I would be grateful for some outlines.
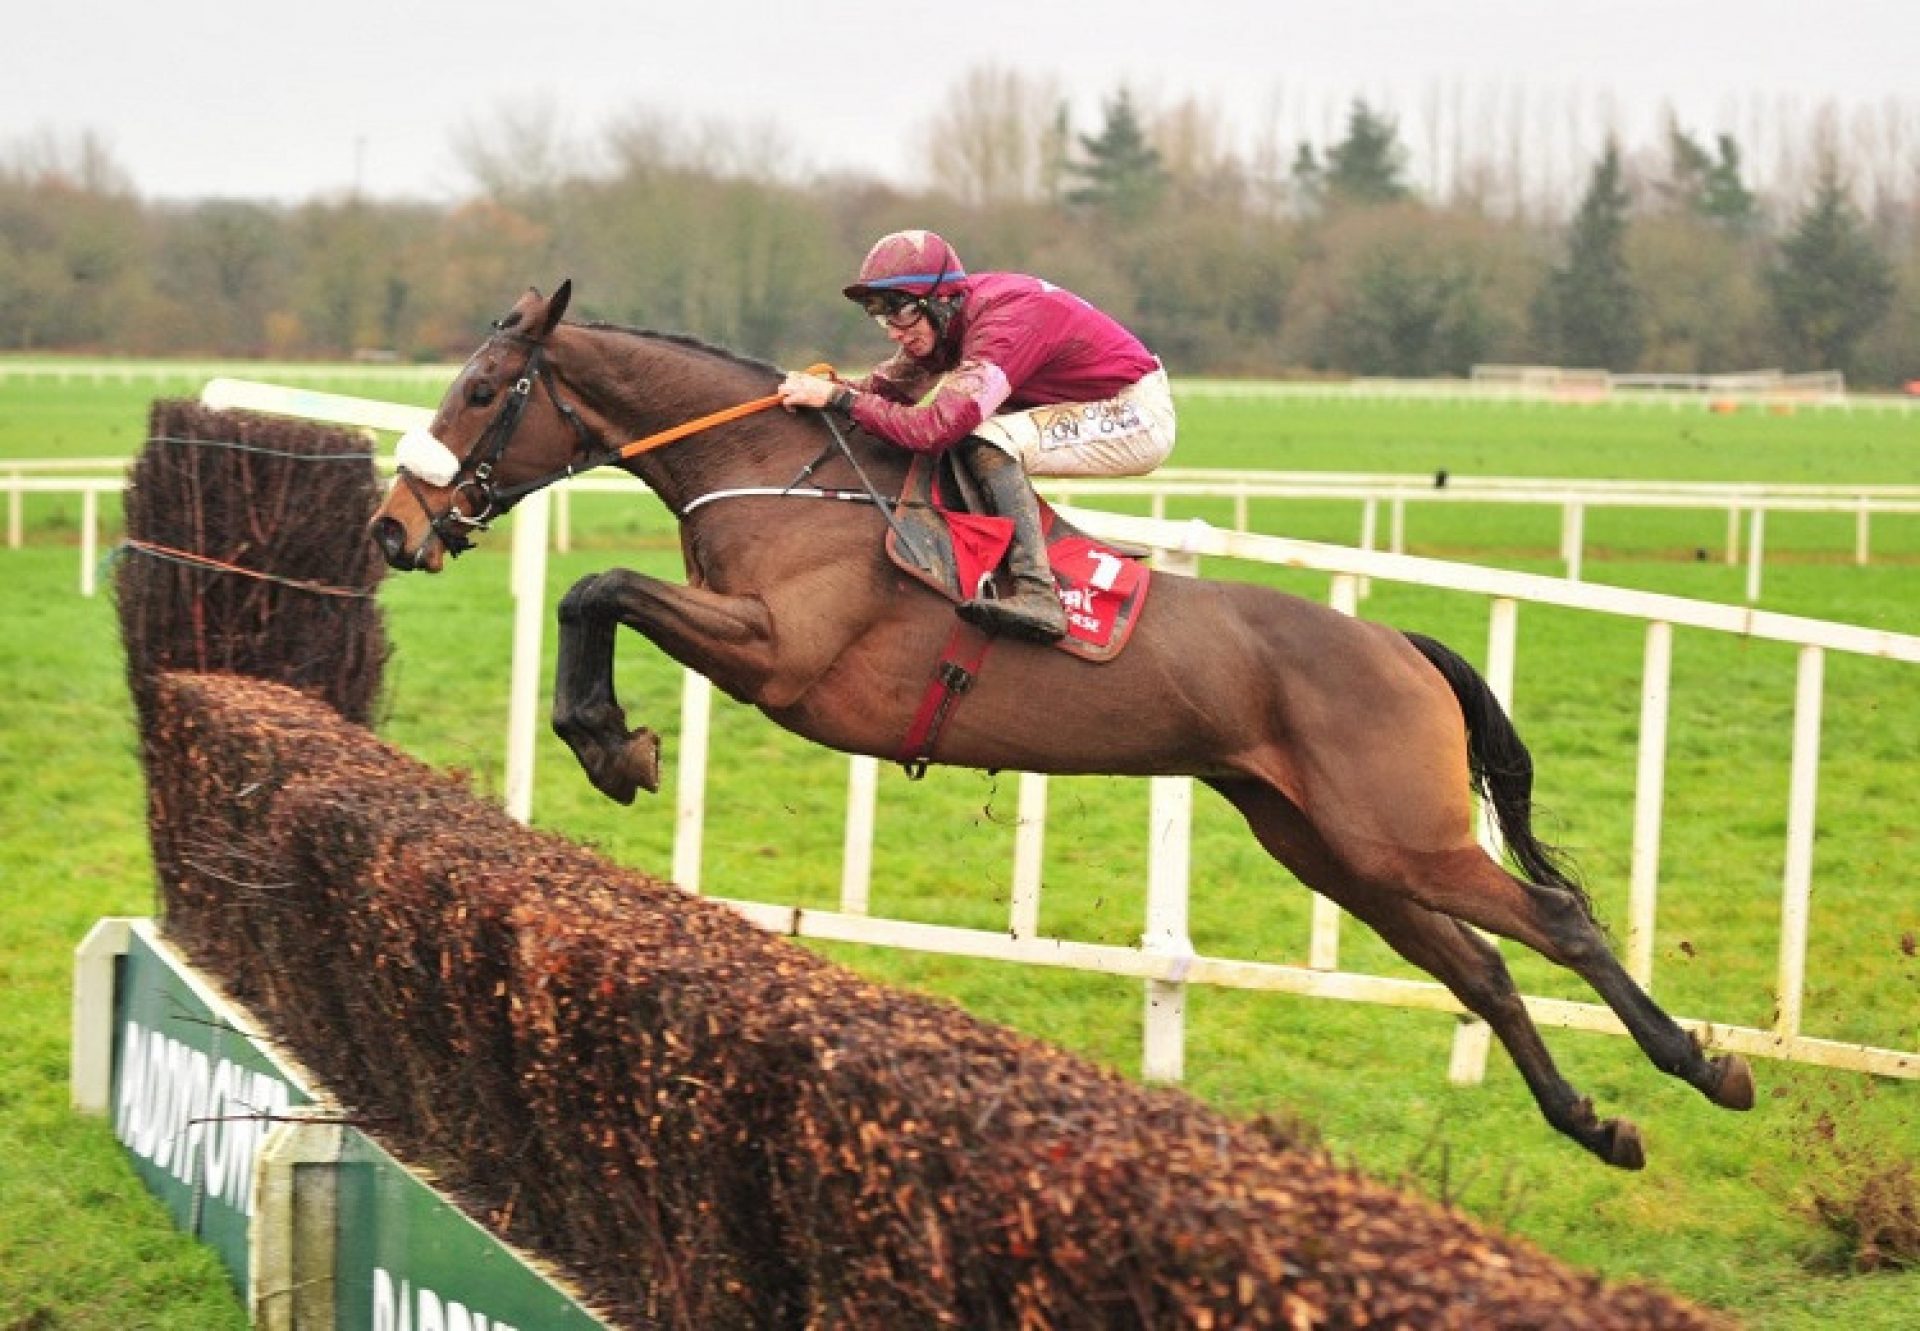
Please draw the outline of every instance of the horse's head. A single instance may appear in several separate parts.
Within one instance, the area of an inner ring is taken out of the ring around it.
[[[531,289],[496,323],[489,339],[471,356],[442,399],[429,429],[408,431],[398,443],[396,478],[369,525],[369,534],[394,569],[440,571],[447,555],[457,555],[472,545],[468,534],[484,528],[526,494],[563,474],[572,455],[591,448],[594,434],[561,394],[548,361],[548,340],[565,312],[571,294],[571,280],[563,281],[550,300]]]

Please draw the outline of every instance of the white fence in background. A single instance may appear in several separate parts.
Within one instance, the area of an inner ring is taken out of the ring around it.
[[[1332,603],[1352,614],[1363,578],[1394,580],[1489,597],[1492,605],[1487,677],[1503,701],[1510,699],[1520,603],[1551,605],[1641,619],[1646,625],[1625,962],[1631,975],[1652,986],[1672,635],[1676,626],[1794,644],[1799,647],[1774,1024],[1766,1030],[1682,1017],[1718,1049],[1920,1079],[1920,1051],[1869,1047],[1803,1033],[1825,653],[1833,650],[1920,664],[1920,638],[1737,607],[1436,561],[1219,530],[1206,526],[1069,509],[1069,519],[1091,533],[1153,547],[1163,571],[1192,574],[1202,556],[1234,558],[1332,574]],[[1460,1013],[1459,1004],[1440,985],[1339,969],[1340,911],[1315,897],[1307,966],[1294,966],[1199,955],[1188,937],[1190,779],[1151,780],[1148,902],[1141,946],[1129,948],[1039,935],[1047,777],[1021,775],[1009,927],[1004,933],[872,917],[868,909],[880,762],[850,758],[840,907],[831,911],[722,898],[767,929],[795,935],[1133,977],[1148,985],[1142,1072],[1150,1078],[1176,1080],[1183,1075],[1185,993],[1192,983],[1258,989]],[[506,790],[509,811],[524,819],[532,809],[534,714],[542,683],[536,666],[546,620],[547,492],[535,498],[534,520],[514,534],[515,673]],[[679,743],[673,880],[699,892],[711,686],[690,671],[685,678]],[[1623,1035],[1612,1012],[1595,1004],[1529,996],[1528,1008],[1544,1024]],[[1457,1037],[1449,1075],[1466,1083],[1483,1075],[1489,1033],[1479,1022],[1464,1022]]]
[[[1766,519],[1770,513],[1817,513],[1853,518],[1853,563],[1870,564],[1873,518],[1920,516],[1920,486],[1702,483],[1587,479],[1450,476],[1442,486],[1432,476],[1164,468],[1148,477],[1106,480],[1040,480],[1039,489],[1057,504],[1098,497],[1146,501],[1154,519],[1166,519],[1170,503],[1184,499],[1232,503],[1232,529],[1249,531],[1251,503],[1258,501],[1342,500],[1357,503],[1360,515],[1356,544],[1365,551],[1381,548],[1381,517],[1386,517],[1385,549],[1395,554],[1406,551],[1409,507],[1427,504],[1492,504],[1557,508],[1560,514],[1559,552],[1567,579],[1579,581],[1585,573],[1587,512],[1594,509],[1636,508],[1725,512],[1724,562],[1731,567],[1746,559],[1745,599],[1756,604],[1762,595]],[[117,492],[126,461],[113,459],[0,459],[0,489],[8,495],[8,545],[19,549],[24,539],[23,499],[28,494],[81,494],[82,590],[92,595],[99,538],[98,495]],[[357,424],[397,431],[430,415],[423,409],[300,389],[282,391],[285,411],[308,419],[338,421],[344,412]],[[631,477],[611,472],[578,477],[559,489],[552,526],[557,549],[570,550],[572,497],[587,494],[645,495],[645,487]]]
[[[1470,402],[1532,407],[1652,408],[1675,411],[1763,410],[1784,413],[1800,410],[1910,414],[1920,410],[1920,395],[1849,392],[1837,371],[1788,374],[1773,369],[1721,375],[1623,374],[1560,367],[1481,365],[1467,378],[1403,378],[1371,377],[1306,381],[1180,377],[1175,394],[1185,396],[1358,402]],[[270,373],[276,382],[346,388],[387,383],[445,386],[459,371],[457,363],[413,364],[371,359],[353,363],[328,362],[190,361],[0,357],[0,385],[11,381],[106,384],[198,385],[223,376],[247,381]]]
[[[337,385],[412,384],[443,387],[457,375],[461,366],[453,363],[429,364],[401,363],[376,359],[357,362],[275,362],[219,360],[38,359],[0,356],[0,381],[138,385],[188,384],[195,388],[219,377],[251,378],[270,371],[278,382]]]
[[[1510,704],[1522,602],[1640,619],[1645,627],[1625,964],[1644,986],[1653,982],[1672,636],[1675,626],[1794,644],[1799,648],[1773,1026],[1762,1029],[1681,1017],[1718,1049],[1920,1079],[1920,1051],[1863,1046],[1803,1032],[1825,656],[1833,650],[1920,664],[1920,637],[1553,578],[1215,529],[1206,524],[1070,510],[1069,519],[1093,534],[1150,546],[1165,573],[1194,574],[1202,557],[1241,559],[1330,574],[1332,604],[1352,614],[1367,579],[1400,581],[1489,598],[1491,610],[1486,675],[1497,695]],[[1185,994],[1193,983],[1268,990],[1465,1014],[1437,983],[1364,974],[1339,968],[1339,910],[1316,896],[1305,967],[1199,955],[1188,937],[1190,779],[1151,779],[1147,909],[1140,946],[1124,947],[1039,935],[1045,829],[1046,777],[1021,776],[1009,926],[1005,933],[873,917],[868,909],[880,761],[851,757],[839,910],[737,900],[727,903],[767,929],[794,935],[1128,976],[1146,982],[1143,1075],[1171,1081],[1184,1075]],[[524,821],[532,806],[553,505],[566,486],[531,495],[515,512],[511,585],[515,601],[505,794],[509,811]],[[677,764],[673,879],[689,891],[700,891],[712,685],[689,671],[685,676]],[[1597,1004],[1528,996],[1529,1011],[1544,1024],[1624,1035],[1615,1015]],[[1470,1020],[1461,1024],[1450,1068],[1454,1080],[1475,1081],[1484,1073],[1487,1028]]]
[[[1168,574],[1194,573],[1202,557],[1249,560],[1330,574],[1332,604],[1352,614],[1367,579],[1401,581],[1488,598],[1491,609],[1486,674],[1499,697],[1510,700],[1522,602],[1640,619],[1645,628],[1625,965],[1644,986],[1653,982],[1672,632],[1676,626],[1794,644],[1798,655],[1773,1025],[1763,1029],[1681,1017],[1719,1049],[1920,1079],[1920,1051],[1864,1046],[1804,1033],[1806,984],[1825,658],[1835,651],[1920,664],[1920,637],[1572,581],[1217,529],[1204,524],[1069,509],[1070,520],[1096,535],[1147,545]],[[1029,773],[1021,777],[1009,929],[985,931],[874,917],[868,912],[880,762],[850,758],[840,904],[835,911],[739,900],[727,903],[767,929],[794,935],[1127,976],[1147,985],[1143,1073],[1158,1080],[1182,1077],[1186,988],[1196,984],[1267,990],[1456,1013],[1462,1008],[1438,983],[1344,971],[1339,964],[1340,911],[1316,897],[1304,967],[1197,954],[1188,936],[1190,780],[1158,777],[1151,781],[1148,898],[1141,945],[1127,948],[1039,934],[1047,778]],[[525,820],[531,809],[553,503],[565,488],[529,496],[513,519],[514,638],[505,793],[509,812]],[[690,891],[700,890],[711,685],[687,673],[678,746],[673,879]],[[1595,1004],[1529,996],[1528,1009],[1543,1024],[1623,1035],[1614,1014]],[[1466,1021],[1457,1037],[1450,1075],[1463,1082],[1480,1078],[1487,1048],[1485,1027]]]
[[[1425,504],[1492,504],[1558,508],[1560,515],[1559,555],[1567,579],[1581,581],[1585,571],[1588,510],[1625,508],[1724,511],[1724,562],[1730,567],[1746,561],[1745,599],[1756,604],[1762,595],[1766,519],[1770,513],[1817,513],[1853,518],[1853,563],[1870,564],[1873,518],[1920,516],[1920,485],[1770,485],[1500,477],[1450,477],[1442,487],[1431,477],[1382,474],[1242,471],[1165,468],[1148,477],[1107,480],[1040,480],[1039,489],[1057,504],[1092,498],[1122,498],[1148,504],[1152,518],[1165,519],[1171,502],[1185,499],[1232,503],[1232,529],[1249,531],[1252,501],[1344,500],[1358,504],[1360,515],[1356,544],[1365,551],[1380,548],[1382,510],[1386,518],[1385,549],[1396,554],[1406,551],[1409,507]],[[31,494],[77,494],[82,497],[80,578],[83,595],[94,592],[100,523],[98,496],[120,491],[124,460],[0,460],[0,490],[8,495],[8,548],[19,548],[24,542],[24,497]],[[571,548],[573,496],[588,494],[645,495],[645,486],[621,473],[580,476],[559,489],[552,527],[557,550]],[[286,410],[309,419],[334,420],[343,403],[376,404],[328,393],[295,390]],[[388,430],[427,416],[423,409],[379,403]],[[114,472],[106,476],[47,473]]]

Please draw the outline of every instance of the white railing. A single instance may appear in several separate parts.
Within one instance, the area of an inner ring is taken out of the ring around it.
[[[1347,500],[1361,509],[1357,545],[1364,550],[1380,549],[1381,510],[1386,514],[1385,548],[1393,554],[1406,551],[1408,507],[1421,504],[1495,504],[1555,507],[1560,513],[1559,553],[1567,579],[1584,577],[1586,514],[1591,509],[1627,508],[1725,511],[1724,561],[1729,567],[1740,563],[1744,547],[1746,600],[1756,604],[1762,595],[1766,517],[1771,513],[1819,513],[1852,516],[1854,531],[1852,559],[1860,567],[1870,564],[1872,523],[1876,516],[1920,516],[1920,485],[1771,485],[1499,477],[1451,477],[1441,486],[1432,477],[1357,473],[1269,472],[1166,468],[1149,477],[1108,480],[1041,480],[1040,489],[1052,501],[1065,504],[1081,498],[1123,498],[1148,504],[1152,517],[1166,518],[1171,500],[1230,501],[1234,530],[1250,530],[1253,501]],[[125,461],[108,459],[0,459],[0,488],[8,495],[8,546],[19,549],[24,539],[23,496],[75,492],[83,497],[81,585],[91,595],[93,554],[99,543],[97,495],[117,491],[120,482],[95,476],[54,476],[43,472],[124,471]],[[289,414],[334,422],[351,413],[356,424],[396,430],[431,416],[426,410],[307,390],[283,390]],[[575,478],[559,490],[552,531],[559,551],[572,548],[572,497],[584,494],[644,495],[645,487],[629,476],[605,473]]]
[[[1824,658],[1830,650],[1920,664],[1920,637],[1725,605],[1398,555],[1378,553],[1086,510],[1069,510],[1069,519],[1092,534],[1153,547],[1167,572],[1193,572],[1201,557],[1225,557],[1332,574],[1333,604],[1351,614],[1362,579],[1390,580],[1490,597],[1494,608],[1486,674],[1499,694],[1510,695],[1520,603],[1550,605],[1641,619],[1646,626],[1625,963],[1638,982],[1652,984],[1672,631],[1677,626],[1795,644],[1799,649],[1774,1026],[1765,1029],[1683,1018],[1720,1049],[1903,1077],[1920,1077],[1920,1052],[1869,1047],[1803,1034]],[[787,934],[1131,976],[1148,982],[1143,1071],[1152,1078],[1182,1076],[1185,986],[1195,984],[1261,989],[1460,1013],[1458,1002],[1439,984],[1342,971],[1338,966],[1340,912],[1316,897],[1306,967],[1198,955],[1187,936],[1190,780],[1152,779],[1148,902],[1141,946],[1126,947],[1041,936],[1037,931],[1046,777],[1021,776],[1009,928],[1001,933],[869,916],[879,760],[851,758],[840,908],[831,912],[728,898],[728,903],[763,926]],[[546,492],[534,498],[536,517],[515,539],[515,671],[506,786],[509,812],[529,817],[540,639],[545,625]],[[678,760],[674,881],[699,892],[711,685],[690,671],[685,678]],[[1589,1003],[1528,997],[1529,1010],[1543,1023],[1617,1034],[1625,1032],[1609,1009]],[[1457,1081],[1479,1080],[1488,1044],[1484,1026],[1463,1024],[1450,1071]]]
[[[1725,511],[1724,560],[1729,567],[1741,563],[1744,532],[1747,601],[1756,603],[1762,595],[1766,515],[1777,512],[1836,514],[1854,518],[1853,562],[1862,567],[1870,563],[1873,517],[1920,515],[1920,486],[1837,486],[1728,484],[1489,477],[1436,486],[1432,477],[1368,476],[1364,474],[1224,472],[1168,468],[1146,477],[1098,480],[1040,479],[1036,486],[1052,502],[1067,503],[1084,498],[1124,498],[1148,503],[1153,518],[1166,519],[1170,500],[1232,501],[1234,530],[1250,530],[1250,504],[1256,500],[1350,500],[1360,505],[1358,548],[1380,549],[1380,510],[1387,510],[1386,550],[1395,554],[1406,551],[1408,507],[1419,504],[1482,504],[1544,506],[1560,511],[1559,554],[1569,580],[1582,579],[1586,552],[1585,521],[1588,509],[1630,508]],[[561,489],[554,524],[559,550],[570,549],[572,496],[597,493],[644,493],[644,487],[627,476],[598,475],[576,478]]]
[[[1920,1079],[1920,1052],[1864,1046],[1803,1033],[1825,656],[1830,650],[1920,664],[1920,637],[1676,597],[1426,559],[1217,529],[1197,520],[1178,522],[1068,509],[1069,519],[1093,535],[1150,546],[1167,574],[1195,573],[1201,558],[1232,558],[1330,574],[1332,604],[1352,614],[1366,579],[1397,581],[1490,598],[1491,626],[1485,674],[1498,696],[1510,704],[1521,602],[1641,619],[1646,622],[1625,963],[1645,987],[1653,982],[1672,632],[1675,626],[1793,644],[1799,647],[1773,1026],[1760,1029],[1682,1017],[1718,1049]],[[1148,898],[1141,945],[1126,947],[1039,935],[1046,777],[1027,773],[1021,778],[1009,926],[1004,933],[874,917],[868,911],[879,760],[851,757],[839,910],[737,900],[727,903],[766,928],[795,935],[1128,976],[1147,982],[1143,1074],[1177,1080],[1183,1073],[1185,993],[1192,983],[1278,991],[1464,1014],[1453,995],[1434,983],[1339,970],[1340,911],[1316,896],[1305,967],[1198,954],[1188,937],[1190,778],[1151,778]],[[532,494],[515,510],[513,548],[514,635],[505,792],[508,811],[525,821],[531,812],[552,507],[563,488]],[[711,684],[686,672],[677,763],[673,879],[689,891],[700,891]],[[1544,1024],[1624,1035],[1612,1011],[1592,1003],[1528,996],[1527,1009]],[[1461,1026],[1449,1074],[1462,1082],[1480,1078],[1488,1045],[1485,1026],[1473,1021]]]
[[[0,357],[0,382],[15,380],[99,384],[200,384],[224,376],[257,377],[265,371],[281,381],[340,384],[398,383],[444,386],[459,373],[459,364],[420,364],[379,361],[349,362],[271,362],[224,360],[72,359],[43,359]]]
[[[1652,409],[1692,412],[1746,410],[1791,413],[1799,410],[1909,414],[1920,411],[1920,396],[1833,391],[1811,382],[1771,388],[1749,387],[1707,392],[1695,387],[1623,385],[1616,388],[1611,380],[1570,378],[1557,382],[1431,378],[1421,379],[1369,378],[1311,381],[1239,380],[1183,376],[1175,386],[1176,395],[1211,397],[1368,403],[1399,402],[1492,404],[1522,408],[1563,408]]]

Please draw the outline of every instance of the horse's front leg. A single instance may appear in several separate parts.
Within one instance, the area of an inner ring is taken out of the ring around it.
[[[759,691],[771,668],[771,619],[758,599],[728,596],[664,581],[627,570],[613,570],[584,578],[567,593],[559,607],[560,641],[552,716],[553,729],[571,749],[596,789],[624,804],[631,804],[638,789],[658,792],[660,737],[644,726],[629,730],[615,691],[613,669],[615,633],[622,624],[641,633],[675,659],[705,675],[734,697],[751,697]]]

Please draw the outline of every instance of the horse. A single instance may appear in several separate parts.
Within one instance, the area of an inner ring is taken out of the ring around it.
[[[1227,799],[1271,858],[1378,933],[1398,954],[1439,981],[1502,1041],[1548,1123],[1609,1165],[1638,1170],[1646,1162],[1640,1131],[1628,1118],[1602,1118],[1560,1073],[1488,933],[1516,941],[1578,975],[1606,1002],[1653,1064],[1727,1109],[1751,1109],[1755,1087],[1744,1058],[1713,1055],[1656,1004],[1614,957],[1583,889],[1531,827],[1532,757],[1482,675],[1445,645],[1264,586],[1158,576],[1124,653],[1094,664],[1038,643],[1000,640],[938,737],[938,763],[993,771],[1195,777]],[[548,298],[529,288],[460,370],[426,430],[401,439],[398,472],[367,530],[391,568],[434,572],[522,496],[591,466],[616,465],[641,479],[678,519],[686,576],[684,585],[617,568],[584,577],[562,598],[552,724],[598,790],[624,803],[658,788],[659,736],[628,721],[614,689],[617,630],[626,626],[783,728],[846,753],[896,757],[955,621],[953,607],[890,564],[881,547],[909,462],[904,451],[855,431],[836,444],[821,413],[762,410],[781,371],[687,337],[563,319],[573,288],[568,279]],[[1514,873],[1484,848],[1474,828],[1474,791],[1488,803]]]

